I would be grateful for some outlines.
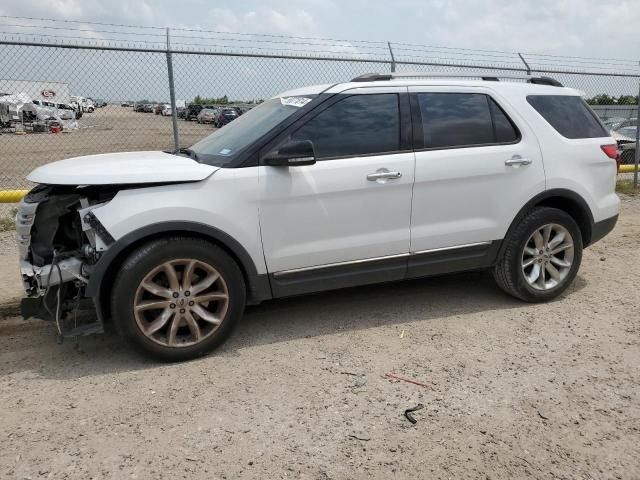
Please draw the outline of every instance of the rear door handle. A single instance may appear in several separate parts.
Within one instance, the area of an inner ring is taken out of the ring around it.
[[[517,155],[513,155],[510,159],[505,160],[505,165],[509,166],[513,166],[528,165],[532,163],[532,160],[528,159],[516,154]]]
[[[366,177],[368,181],[373,181],[395,179],[401,178],[402,176],[401,172],[395,171],[390,171],[384,168],[379,169],[374,173],[368,174]]]

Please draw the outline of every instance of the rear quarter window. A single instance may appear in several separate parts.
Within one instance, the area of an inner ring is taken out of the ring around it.
[[[608,137],[609,134],[602,125],[593,112],[582,98],[578,96],[550,95],[530,95],[526,97],[528,102],[558,133],[567,138],[574,139],[595,138]]]

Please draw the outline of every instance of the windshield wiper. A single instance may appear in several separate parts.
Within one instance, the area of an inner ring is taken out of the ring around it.
[[[178,151],[178,153],[186,154],[187,155],[191,158],[197,161],[199,161],[199,159],[197,153],[193,150],[189,148],[180,148]]]

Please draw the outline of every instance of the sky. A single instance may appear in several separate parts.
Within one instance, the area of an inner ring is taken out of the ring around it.
[[[279,49],[320,50],[347,55],[371,52],[386,56],[386,44],[368,44],[362,41],[391,41],[398,58],[471,61],[480,57],[498,64],[522,66],[515,52],[522,52],[532,65],[570,63],[573,68],[597,68],[609,61],[615,68],[639,70],[640,40],[636,26],[640,25],[640,0],[450,0],[214,0],[1,0],[0,16],[48,18],[67,20],[229,32],[227,36],[218,33],[214,43],[221,44],[224,38],[243,39],[237,33],[347,40],[336,42],[322,39],[323,46],[311,46],[280,40],[276,37],[261,37],[266,43],[259,43],[258,52]],[[231,59],[200,59],[197,67],[192,58],[176,58],[177,82],[181,96],[234,94],[246,98],[261,98],[286,88],[327,81],[346,80],[350,75],[382,69],[376,65],[348,68],[344,65],[329,65],[325,68],[299,62],[235,61]],[[135,97],[148,90],[144,84],[127,86],[128,92],[116,92],[115,68],[106,69],[114,77],[109,91],[98,84],[90,86],[95,77],[72,86],[78,92],[102,96]],[[128,77],[165,76],[164,63],[151,58],[131,59],[127,65]],[[98,68],[110,63],[86,53],[73,60],[76,74],[95,61]],[[607,90],[596,80],[576,87],[594,93]],[[20,31],[5,24],[29,22],[0,18],[0,33]],[[613,93],[636,94],[634,82],[608,90]],[[267,88],[256,88],[257,82],[266,76],[273,79]],[[87,23],[86,29],[111,29]],[[165,96],[163,91],[149,91],[149,96]],[[402,44],[437,46],[434,50]],[[104,34],[81,33],[97,39]],[[50,34],[65,34],[57,30],[42,30]],[[28,58],[28,53],[15,51],[17,55]],[[83,23],[66,24],[83,29]],[[499,52],[513,52],[506,58]],[[237,40],[233,45],[248,46]],[[16,64],[6,58],[7,66]],[[91,93],[101,87],[105,92]],[[480,53],[477,49],[497,52]],[[179,36],[172,41],[179,45]]]
[[[550,53],[595,57],[640,60],[640,38],[637,34],[637,27],[640,23],[640,1],[634,0],[391,0],[184,0],[3,0],[0,5],[0,15],[25,16],[161,26],[184,26],[226,31],[370,40],[379,40],[484,49]]]

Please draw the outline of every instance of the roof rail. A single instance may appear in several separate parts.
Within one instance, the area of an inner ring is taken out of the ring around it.
[[[543,76],[541,77],[532,77],[527,80],[527,82],[533,84],[546,85],[558,87],[563,87],[563,84],[556,80],[550,77]]]
[[[419,72],[395,73],[384,74],[376,73],[367,73],[354,78],[350,81],[355,82],[362,82],[385,81],[401,78],[468,78],[475,79],[479,78],[485,81],[500,81],[500,79],[510,79],[525,80],[529,83],[534,84],[562,87],[563,85],[555,79],[548,77],[533,77],[524,75],[520,76],[514,75],[499,75],[495,76],[475,74],[450,74],[428,73]]]

